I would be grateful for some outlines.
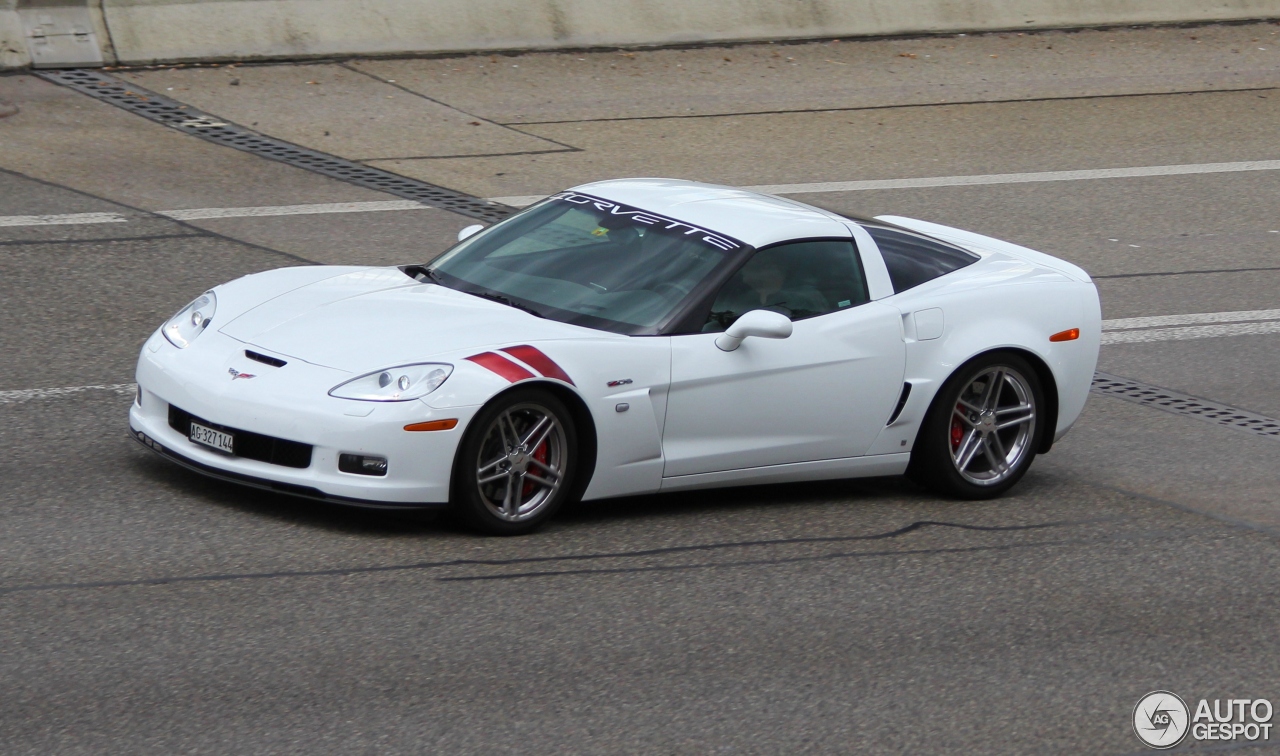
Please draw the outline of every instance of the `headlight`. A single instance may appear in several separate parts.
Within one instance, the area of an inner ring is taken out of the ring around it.
[[[216,308],[216,297],[212,291],[208,291],[181,310],[164,325],[162,331],[167,340],[178,348],[186,348],[209,325],[215,314]]]
[[[329,395],[339,398],[367,401],[406,401],[421,398],[438,388],[451,375],[452,365],[437,363],[422,363],[395,367],[367,374],[340,384],[329,391]]]

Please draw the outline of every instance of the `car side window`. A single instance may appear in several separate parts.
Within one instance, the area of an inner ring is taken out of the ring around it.
[[[964,267],[978,260],[978,256],[950,244],[898,230],[876,226],[863,226],[875,241],[880,250],[896,294]]]
[[[756,309],[775,310],[795,320],[822,315],[862,304],[869,301],[865,279],[855,245],[849,240],[811,240],[785,243],[759,250],[722,287],[715,298],[703,332],[721,332],[745,312]]]

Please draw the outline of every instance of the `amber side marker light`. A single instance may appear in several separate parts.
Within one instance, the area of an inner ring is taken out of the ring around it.
[[[1050,342],[1061,342],[1075,340],[1079,338],[1080,334],[1080,328],[1072,328],[1052,335],[1048,338]]]
[[[411,424],[404,426],[404,430],[409,431],[431,431],[450,430],[457,426],[459,420],[455,419],[445,419]]]

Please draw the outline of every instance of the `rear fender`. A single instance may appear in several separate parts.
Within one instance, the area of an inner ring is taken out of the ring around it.
[[[904,300],[904,321],[909,322],[912,312],[927,306],[940,306],[946,315],[942,337],[930,340],[913,340],[911,329],[904,329],[908,343],[905,380],[913,386],[907,403],[895,421],[884,430],[869,453],[891,453],[913,447],[915,436],[939,389],[956,370],[976,356],[993,351],[1008,350],[1021,353],[1046,371],[1039,376],[1047,396],[1046,419],[1040,446],[1045,449],[1064,434],[1077,419],[1085,403],[1096,364],[1100,338],[1100,317],[1093,285],[1065,282],[1058,284],[1009,285],[943,298],[933,298],[913,308]],[[1081,337],[1070,342],[1049,342],[1049,335],[1072,328],[1081,328]]]

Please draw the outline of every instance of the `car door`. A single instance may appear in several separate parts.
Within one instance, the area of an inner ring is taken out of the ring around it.
[[[884,427],[901,392],[905,355],[900,313],[893,307],[869,301],[865,278],[853,242],[848,238],[792,241],[758,250],[710,301],[705,332],[670,336],[672,347],[671,382],[663,437],[664,477],[670,477],[817,460],[845,458],[863,455]],[[793,335],[783,339],[748,337],[734,351],[722,351],[714,341],[734,319],[750,309],[772,309],[793,319]]]

